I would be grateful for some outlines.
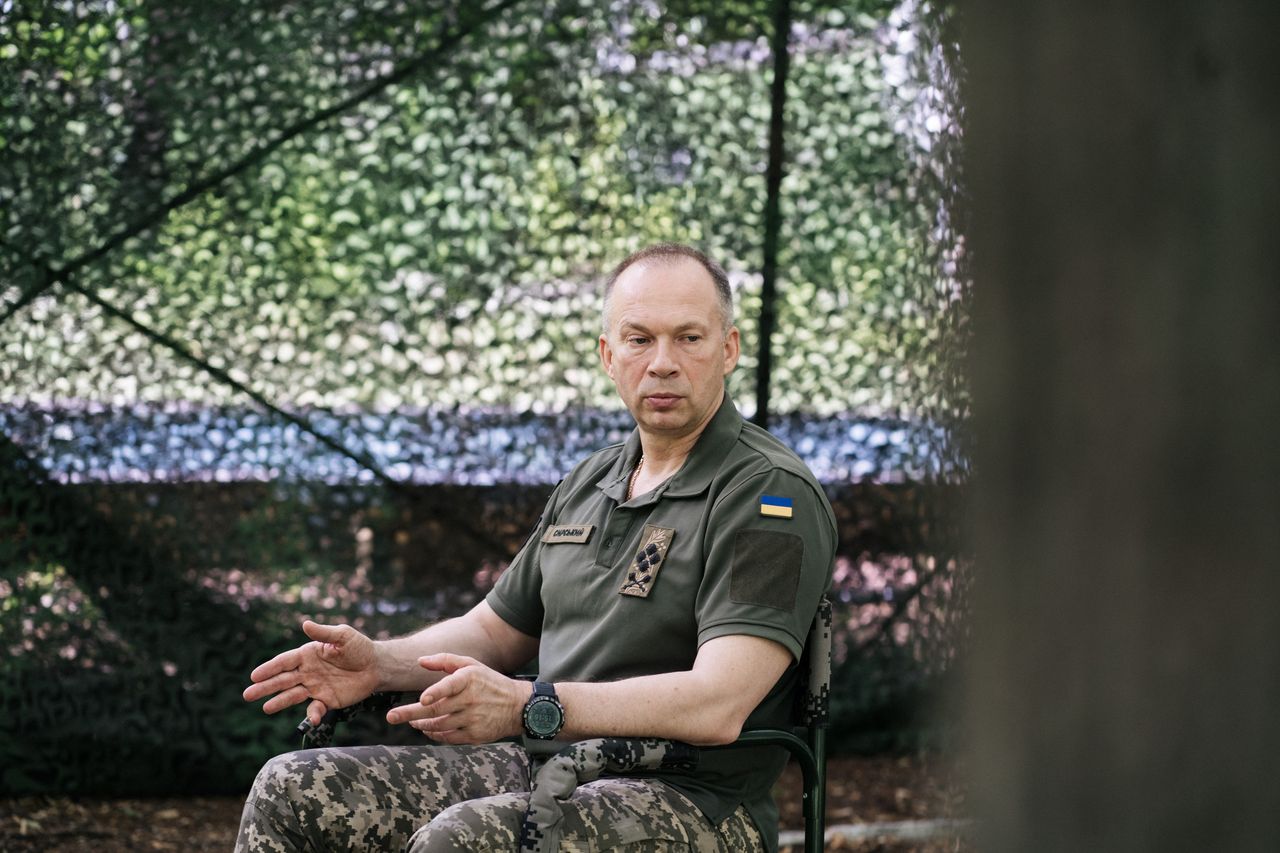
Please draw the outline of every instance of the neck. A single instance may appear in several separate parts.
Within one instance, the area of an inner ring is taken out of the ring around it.
[[[674,442],[648,439],[641,433],[641,451],[644,461],[644,473],[648,478],[663,480],[675,474],[687,458],[697,440],[697,435]]]
[[[676,436],[649,433],[641,426],[639,430],[640,434],[641,454],[644,459],[644,471],[642,475],[646,481],[660,482],[675,474],[680,468],[719,409],[719,402],[710,411],[704,420],[688,433]]]

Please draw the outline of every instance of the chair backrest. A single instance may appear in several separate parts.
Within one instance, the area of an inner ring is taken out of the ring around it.
[[[832,605],[824,595],[820,600],[802,658],[802,671],[807,674],[806,686],[798,698],[797,718],[804,727],[824,727],[828,725],[831,687],[831,659],[833,624]]]

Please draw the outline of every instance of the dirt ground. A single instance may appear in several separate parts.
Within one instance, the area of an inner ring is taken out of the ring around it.
[[[200,797],[137,799],[34,797],[0,800],[0,853],[114,851],[231,851],[242,805],[241,797]],[[930,757],[835,757],[829,759],[827,824],[862,824],[931,819],[964,819],[963,795],[946,763]],[[971,849],[963,839],[954,836],[911,842],[885,838],[829,842],[827,849],[884,853],[966,853]],[[778,795],[785,830],[802,828],[798,771],[791,766],[779,784]]]

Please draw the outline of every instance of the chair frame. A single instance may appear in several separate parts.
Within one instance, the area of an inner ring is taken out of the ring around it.
[[[829,704],[831,672],[832,607],[825,595],[820,599],[801,663],[807,677],[797,709],[797,716],[802,725],[793,730],[774,728],[751,729],[743,731],[734,743],[709,749],[729,749],[742,745],[783,747],[788,750],[802,771],[802,808],[804,823],[804,853],[822,853],[825,842],[826,772],[826,731],[829,721]]]

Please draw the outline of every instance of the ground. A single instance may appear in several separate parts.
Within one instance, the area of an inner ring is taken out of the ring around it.
[[[242,797],[198,797],[139,799],[36,797],[0,800],[0,853],[111,851],[231,851],[242,804]],[[923,756],[887,757],[835,756],[828,761],[828,825],[883,824],[912,820],[963,819],[963,801],[953,777],[942,760]],[[928,841],[903,841],[885,837],[850,841],[833,840],[826,849],[887,853],[953,853],[970,850],[968,843],[954,836],[936,837]],[[784,828],[801,828],[797,770],[789,768],[778,789]]]

